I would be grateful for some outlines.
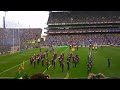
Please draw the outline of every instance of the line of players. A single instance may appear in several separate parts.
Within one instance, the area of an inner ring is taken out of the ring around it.
[[[48,49],[44,52],[46,53],[42,53],[40,49],[40,54],[36,54],[38,55],[34,54],[30,59],[30,63],[31,65],[34,64],[34,69],[36,65],[36,62],[39,66],[40,62],[42,62],[42,66],[44,66],[45,55],[47,58],[48,56],[49,52],[48,54]]]
[[[70,63],[72,62],[74,67],[76,68],[77,64],[78,62],[79,64],[80,58],[78,55],[74,56],[72,52],[70,52],[67,57],[67,63],[66,61],[67,65],[67,70],[70,70]],[[65,66],[64,61],[64,53],[61,53],[59,57],[58,58],[59,63],[61,68],[62,68],[62,73],[64,70],[64,64]],[[72,60],[72,61],[71,62],[71,60]]]
[[[93,63],[92,65],[92,57],[89,53],[88,59],[88,63],[87,65],[88,71],[88,75],[90,71],[91,71]]]
[[[94,45],[90,44],[92,43],[90,42],[89,48],[88,61],[87,63],[88,75],[92,69],[92,64],[93,66],[92,61],[92,50],[96,49],[97,52],[97,48],[94,48]]]
[[[48,53],[49,55],[48,50],[46,50],[46,52],[42,54],[42,51],[41,53],[36,55],[34,54],[30,59],[30,63],[31,65],[34,64],[34,69],[36,66],[36,62],[39,66],[40,62],[42,62],[42,66],[44,66],[44,62],[45,62],[44,60],[46,59],[46,65],[47,70],[48,70],[50,63],[50,61],[48,59]],[[61,53],[59,57],[57,58],[57,54],[58,53],[54,52],[52,57],[51,64],[55,70],[56,62],[57,59],[59,63],[60,65],[61,70],[62,68],[62,73],[64,70],[65,64],[64,61],[65,56],[64,58],[64,53]],[[73,53],[74,52],[70,52],[67,57],[67,63],[66,61],[67,65],[67,70],[70,70],[70,63],[73,63],[73,65],[76,69],[77,63],[79,63],[80,59],[80,58],[78,54],[74,56]]]
[[[43,67],[44,65],[44,61],[46,57],[46,61],[47,71],[50,64],[50,61],[48,59],[48,48],[43,55],[41,51],[40,54],[35,55],[35,53],[30,59],[30,63],[32,64],[33,62],[34,65],[34,69],[36,65],[37,62],[39,64],[41,60],[42,64]],[[53,68],[55,69],[56,64],[56,60],[60,61],[59,62],[61,70],[62,68],[62,73],[64,70],[64,64],[65,66],[64,61],[64,53],[61,53],[59,57],[58,56],[58,60],[57,57],[57,53],[55,52],[53,51],[55,50],[53,50],[51,48],[50,52],[51,54],[51,52],[54,52],[54,53],[53,53],[52,60],[51,59],[52,63],[51,61]],[[74,56],[72,52],[70,52],[67,57],[67,63],[66,61],[67,65],[67,70],[70,70],[70,66],[71,64],[69,63],[73,63],[73,65],[76,69],[77,62],[78,64],[80,59],[79,55]],[[92,54],[91,56],[90,52],[93,52],[91,51],[95,49],[96,52],[97,50],[97,48],[92,48],[94,47],[90,46],[91,49],[88,50],[90,50],[88,57],[88,62],[87,63],[88,75],[91,70],[93,65],[92,62]],[[108,58],[108,66],[110,69],[111,63],[111,58]],[[77,50],[78,50],[78,47],[74,48]],[[72,48],[71,46],[70,49]]]

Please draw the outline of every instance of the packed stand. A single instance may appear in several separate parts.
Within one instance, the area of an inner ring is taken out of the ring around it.
[[[84,24],[84,23],[88,24],[92,23],[90,24],[95,23],[116,23],[120,22],[120,12],[118,11],[101,11],[103,12],[99,11],[73,11],[71,12],[51,12],[49,16],[48,23],[48,24],[52,24],[67,23],[79,23]]]
[[[48,34],[60,33],[64,34],[69,33],[78,33],[91,32],[120,32],[120,28],[85,28],[83,29],[64,29],[62,30],[58,29],[54,30],[50,30],[49,29]]]
[[[20,49],[27,49],[33,47],[35,47],[35,45],[37,41],[37,39],[41,37],[41,35],[42,29],[38,28],[32,28],[24,29],[20,29],[16,28],[18,29],[9,28],[5,29],[1,28],[0,31],[0,51],[1,51],[0,53],[8,52],[12,50],[11,49],[13,46],[16,47],[20,45]]]
[[[65,46],[69,45],[73,43],[77,44],[79,46],[88,46],[89,44],[89,40],[91,39],[93,43],[97,43],[97,45],[120,45],[120,34],[78,34],[76,35],[48,35],[45,41],[44,45],[49,46],[49,45],[60,46]]]

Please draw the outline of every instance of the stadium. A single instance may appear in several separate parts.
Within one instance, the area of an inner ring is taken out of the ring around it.
[[[42,31],[44,31],[40,28],[0,28],[0,79],[36,79],[47,79],[45,78],[54,79],[104,79],[119,78],[120,76],[119,68],[120,68],[119,62],[120,54],[119,55],[120,47],[120,12],[118,11],[49,11],[49,16],[47,22],[47,27],[44,28],[48,31],[45,32],[46,36],[42,36]]]

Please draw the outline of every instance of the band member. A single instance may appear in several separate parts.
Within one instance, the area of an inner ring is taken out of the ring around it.
[[[34,59],[33,61],[34,65],[34,69],[36,65],[36,60]]]
[[[74,64],[75,57],[73,55],[72,60]]]
[[[62,59],[60,59],[60,68],[62,64]]]
[[[64,61],[64,57],[62,55],[61,60]]]
[[[70,62],[70,57],[68,55],[67,60],[68,61]]]
[[[55,65],[56,61],[54,60],[53,59],[53,64],[55,70]]]
[[[71,69],[70,68],[70,62],[71,61],[67,60],[67,67],[68,65],[67,70]]]
[[[42,59],[42,66],[44,66],[44,59]]]
[[[79,61],[80,59],[78,55],[76,55],[76,59],[79,64]]]
[[[47,69],[48,71],[49,62],[47,59],[46,62]]]
[[[30,63],[32,66],[33,61],[33,57],[31,57],[30,59]]]
[[[70,53],[70,58],[72,58],[73,57],[73,53],[71,51]]]
[[[58,58],[59,64],[60,62],[60,55]]]
[[[89,63],[87,65],[88,73],[89,75],[90,69],[90,64]]]
[[[46,52],[46,58],[48,58],[48,52]]]
[[[43,55],[43,59],[45,59],[45,52]]]
[[[61,53],[60,58],[63,62],[64,59],[64,53]]]
[[[53,61],[54,61],[52,58],[52,64],[53,66]]]
[[[54,56],[54,61],[57,57],[57,53],[55,51]]]
[[[74,58],[74,66],[76,69],[77,62],[76,58],[75,60]]]
[[[110,58],[108,58],[108,68],[110,68],[111,64]]]
[[[41,46],[40,48],[40,53],[41,51]]]
[[[40,60],[40,56],[38,54],[37,58],[37,62],[39,65]]]

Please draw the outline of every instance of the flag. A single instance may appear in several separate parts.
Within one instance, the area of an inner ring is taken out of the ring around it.
[[[15,79],[28,79],[23,77],[26,77],[26,75],[24,71],[24,60],[22,64],[21,62],[20,68],[19,66]]]
[[[23,63],[21,65],[21,69],[24,70],[24,60]]]
[[[15,79],[23,79],[24,74],[24,70],[19,69],[16,75]]]

